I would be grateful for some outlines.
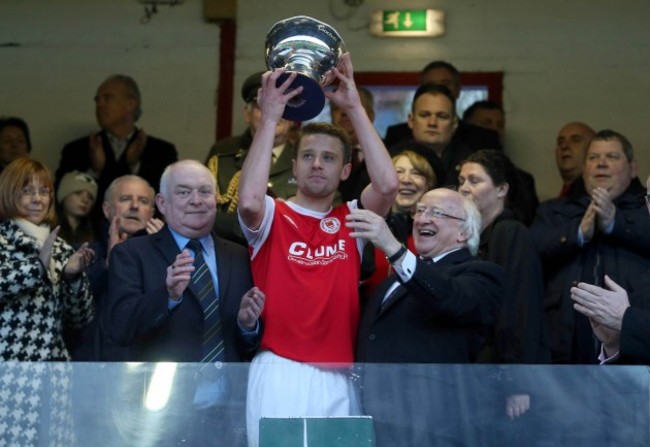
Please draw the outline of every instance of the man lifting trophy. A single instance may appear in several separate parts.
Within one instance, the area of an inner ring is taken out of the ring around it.
[[[254,282],[265,295],[264,301],[242,310],[250,317],[247,327],[255,327],[261,334],[261,342],[249,369],[247,395],[247,431],[249,447],[265,446],[264,439],[281,440],[282,445],[294,444],[276,432],[278,419],[313,418],[331,418],[364,425],[371,438],[368,418],[359,418],[360,407],[352,371],[360,305],[358,290],[361,258],[368,234],[352,224],[357,213],[368,213],[369,218],[383,222],[393,203],[399,187],[399,181],[388,152],[363,107],[354,80],[351,59],[336,31],[319,21],[302,16],[278,22],[267,36],[268,71],[263,74],[257,96],[260,122],[243,165],[239,184],[237,209],[240,226],[248,244]],[[272,159],[275,128],[282,118],[301,121],[314,117],[322,110],[325,98],[347,115],[358,139],[371,181],[357,199],[339,204],[334,203],[340,182],[348,178],[351,168],[351,145],[346,130],[329,123],[313,122],[302,126],[292,162],[297,188],[295,196],[283,201],[266,194]],[[335,439],[336,428],[331,429],[328,437]]]

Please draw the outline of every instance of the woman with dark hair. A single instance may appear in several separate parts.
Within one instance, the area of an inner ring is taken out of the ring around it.
[[[481,150],[471,155],[461,163],[458,191],[473,200],[481,215],[482,222],[478,258],[496,263],[503,267],[507,275],[506,295],[498,312],[494,332],[486,334],[486,342],[477,362],[488,363],[550,364],[550,348],[543,311],[543,294],[544,286],[540,259],[528,230],[517,211],[509,207],[516,201],[518,176],[514,165],[502,151],[492,150]],[[493,403],[505,398],[505,413],[512,420],[527,412],[531,405],[531,395],[534,390],[531,380],[525,373],[508,370],[503,377],[505,383],[500,386],[490,385],[484,396],[486,408],[491,408]],[[493,422],[484,430],[502,433],[498,436],[513,436],[511,424],[500,425],[502,407],[498,405],[494,407]],[[501,396],[501,389],[507,392]]]
[[[76,252],[57,235],[59,227],[50,230],[55,218],[53,207],[53,181],[45,165],[35,160],[22,158],[9,164],[0,175],[0,281],[0,317],[3,329],[0,333],[0,359],[16,361],[65,361],[71,359],[63,339],[63,326],[80,327],[92,320],[92,296],[88,282],[83,272],[93,259],[93,251],[84,243]]]
[[[544,286],[540,260],[528,230],[518,218],[517,211],[510,208],[510,204],[517,199],[517,175],[515,166],[503,152],[494,150],[482,150],[473,154],[461,163],[459,178],[459,192],[472,199],[481,213],[482,225],[478,257],[497,263],[506,270],[509,280],[509,295],[504,302],[500,312],[491,346],[484,351],[482,361],[494,363],[550,363],[550,354],[543,315],[543,294]]]
[[[31,143],[29,130],[25,121],[16,117],[8,117],[6,118],[0,118],[0,173],[9,163],[18,158],[28,157],[31,150]]]

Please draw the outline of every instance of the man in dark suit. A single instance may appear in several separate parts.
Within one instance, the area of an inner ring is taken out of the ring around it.
[[[453,136],[457,130],[458,122],[454,99],[449,89],[443,85],[425,84],[418,88],[413,98],[411,110],[408,119],[408,125],[411,131],[411,139],[388,148],[390,154],[394,156],[406,149],[418,152],[427,159],[436,173],[440,170],[442,174],[438,179],[438,185],[457,185],[460,162],[469,156],[474,150],[458,139],[454,140]],[[424,147],[423,152],[419,147]]]
[[[632,145],[624,135],[611,130],[601,130],[591,139],[583,164],[581,183],[574,183],[569,196],[550,200],[541,204],[530,231],[541,257],[546,286],[544,301],[546,318],[549,326],[553,362],[565,364],[594,364],[601,349],[598,334],[588,319],[574,308],[571,292],[571,287],[580,282],[603,287],[605,275],[625,289],[630,294],[630,302],[633,307],[650,309],[650,294],[645,280],[650,269],[650,226],[643,200],[645,190],[637,177],[637,166]]]
[[[131,77],[123,75],[112,75],[99,86],[95,96],[95,112],[97,121],[102,130],[98,132],[75,140],[65,145],[61,153],[61,159],[55,177],[55,182],[57,186],[65,173],[75,170],[92,174],[98,180],[98,197],[103,197],[105,190],[115,178],[127,174],[135,174],[143,178],[157,190],[162,172],[170,164],[178,159],[176,148],[171,143],[145,134],[144,130],[135,126],[142,113],[140,92],[136,83]],[[101,201],[97,200],[93,211],[96,218],[101,218]]]
[[[626,290],[607,276],[603,279],[607,288],[581,282],[571,289],[571,297],[575,302],[573,306],[578,311],[589,318],[594,332],[603,344],[599,361],[610,363],[650,363],[650,310],[630,306],[630,300]],[[644,284],[637,293],[646,294],[650,293],[650,279],[645,273]],[[645,196],[646,205],[650,213],[650,176],[646,183],[647,194]]]
[[[455,396],[458,391],[452,383],[459,383],[446,375],[450,370],[411,365],[398,375],[391,375],[389,367],[378,367],[369,363],[472,363],[481,347],[485,329],[494,324],[496,310],[504,296],[505,272],[495,264],[475,259],[480,233],[480,216],[474,205],[458,193],[448,189],[434,189],[423,196],[414,213],[413,236],[418,255],[411,253],[393,236],[382,218],[366,210],[356,210],[350,216],[347,225],[355,228],[354,237],[366,238],[386,254],[395,271],[379,288],[364,307],[357,338],[356,361],[365,363],[362,377],[364,410],[375,419],[378,446],[401,445],[435,445],[443,439],[469,440],[474,435],[460,425],[461,414],[453,415],[444,396]],[[455,401],[454,408],[464,407]]]
[[[228,437],[237,433],[243,436],[243,406],[246,382],[229,368],[215,379],[220,362],[240,362],[252,356],[262,331],[256,320],[262,310],[264,295],[253,287],[247,252],[244,248],[219,238],[211,232],[216,214],[215,180],[208,169],[200,163],[192,160],[183,160],[169,166],[161,177],[161,191],[156,198],[156,203],[168,224],[158,233],[129,239],[115,246],[110,255],[108,300],[104,326],[114,340],[129,347],[129,361],[143,361],[208,362],[197,376],[192,403],[198,414],[191,412],[190,421],[181,435],[191,445],[209,445],[208,422],[224,422],[224,445],[239,445],[242,439]],[[195,383],[187,377],[179,383]]]
[[[95,254],[95,260],[86,272],[95,300],[95,319],[82,329],[69,334],[67,342],[73,361],[128,361],[128,349],[117,345],[102,333],[99,325],[104,309],[108,286],[108,264],[110,253],[115,245],[130,237],[154,233],[160,230],[164,224],[161,220],[153,217],[155,208],[155,190],[143,179],[134,175],[125,175],[114,180],[105,192],[102,207],[104,215],[100,237],[90,245]]]
[[[431,62],[424,67],[421,73],[420,85],[429,84],[444,86],[451,92],[455,102],[459,99],[461,88],[460,73],[456,67],[450,63],[445,61],[437,60]],[[456,145],[460,142],[474,151],[482,149],[501,149],[501,144],[498,133],[490,129],[486,129],[466,122],[463,120],[459,120],[458,125],[453,137]],[[401,123],[388,127],[384,141],[387,147],[409,140],[411,136],[410,129],[407,123]]]

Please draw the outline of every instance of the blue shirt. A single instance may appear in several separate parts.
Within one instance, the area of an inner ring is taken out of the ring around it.
[[[211,276],[217,298],[219,295],[218,272],[213,237],[209,234],[199,239],[199,241],[203,249],[203,255]],[[191,240],[188,237],[181,235],[170,227],[168,227],[180,251],[186,248],[187,243]],[[168,309],[172,310],[182,302],[183,296],[177,301],[175,301],[169,298]],[[191,248],[187,247],[193,257],[196,258],[196,254]]]

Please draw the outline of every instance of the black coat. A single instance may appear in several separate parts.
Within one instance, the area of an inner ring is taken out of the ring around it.
[[[175,146],[168,142],[153,136],[147,135],[145,146],[143,150],[137,175],[144,178],[157,192],[159,188],[160,178],[165,168],[170,164],[178,160],[178,156]],[[126,149],[120,159],[116,158],[105,131],[100,132],[107,163],[98,180],[98,190],[94,208],[94,214],[98,219],[101,215],[101,209],[104,193],[112,181],[118,177],[131,173],[126,161]],[[75,170],[86,172],[91,168],[89,149],[89,137],[85,136],[66,144],[62,150],[60,163],[55,176],[55,184],[57,188],[63,176],[68,172]],[[131,138],[131,142],[136,139],[139,131],[136,131]]]
[[[491,363],[550,363],[550,348],[543,310],[543,281],[541,263],[528,229],[520,222],[514,219],[513,213],[505,209],[495,220],[482,231],[478,255],[480,259],[493,262],[503,267],[507,275],[507,295],[499,312],[495,330],[494,351],[485,351],[487,355],[482,360]]]
[[[626,311],[624,315],[620,336],[620,359],[618,363],[637,363],[650,364],[650,310],[629,307]]]
[[[483,445],[477,432],[471,424],[467,424],[466,408],[477,409],[478,397],[482,392],[468,393],[467,389],[479,383],[473,375],[474,369],[463,368],[460,364],[473,362],[482,344],[484,330],[494,324],[496,310],[504,297],[505,277],[503,270],[497,264],[474,259],[466,248],[447,254],[433,266],[418,258],[413,277],[401,286],[401,290],[380,310],[381,302],[387,290],[397,280],[394,274],[380,286],[364,308],[358,334],[356,354],[359,364],[364,412],[374,418],[377,447],[404,445]]]
[[[453,138],[461,141],[475,151],[482,149],[501,149],[501,145],[498,133],[493,130],[470,124],[460,119]],[[412,139],[412,133],[408,123],[400,123],[388,127],[386,133],[384,140],[386,146],[389,147]]]
[[[398,279],[394,274],[380,285],[363,310],[357,339],[356,360],[360,362],[383,363],[468,363],[474,361],[482,343],[483,331],[494,324],[496,311],[504,297],[505,277],[503,270],[495,264],[477,260],[471,256],[467,249],[461,249],[447,255],[434,265],[429,265],[419,258],[412,278],[404,284],[400,294],[380,310],[381,302],[388,288]]]
[[[530,231],[541,256],[545,282],[544,306],[551,340],[553,363],[594,363],[600,350],[599,344],[592,334],[588,321],[573,309],[573,302],[570,297],[570,289],[573,284],[580,281],[602,286],[605,273],[628,292],[632,306],[650,309],[650,291],[643,281],[650,267],[650,221],[643,197],[646,191],[636,177],[625,192],[614,201],[616,212],[614,228],[611,234],[596,233],[592,240],[581,246],[578,240],[578,230],[583,216],[590,202],[590,198],[581,184],[572,189],[572,195],[542,203]],[[591,344],[586,350],[577,340],[577,336],[583,340],[592,337]]]

